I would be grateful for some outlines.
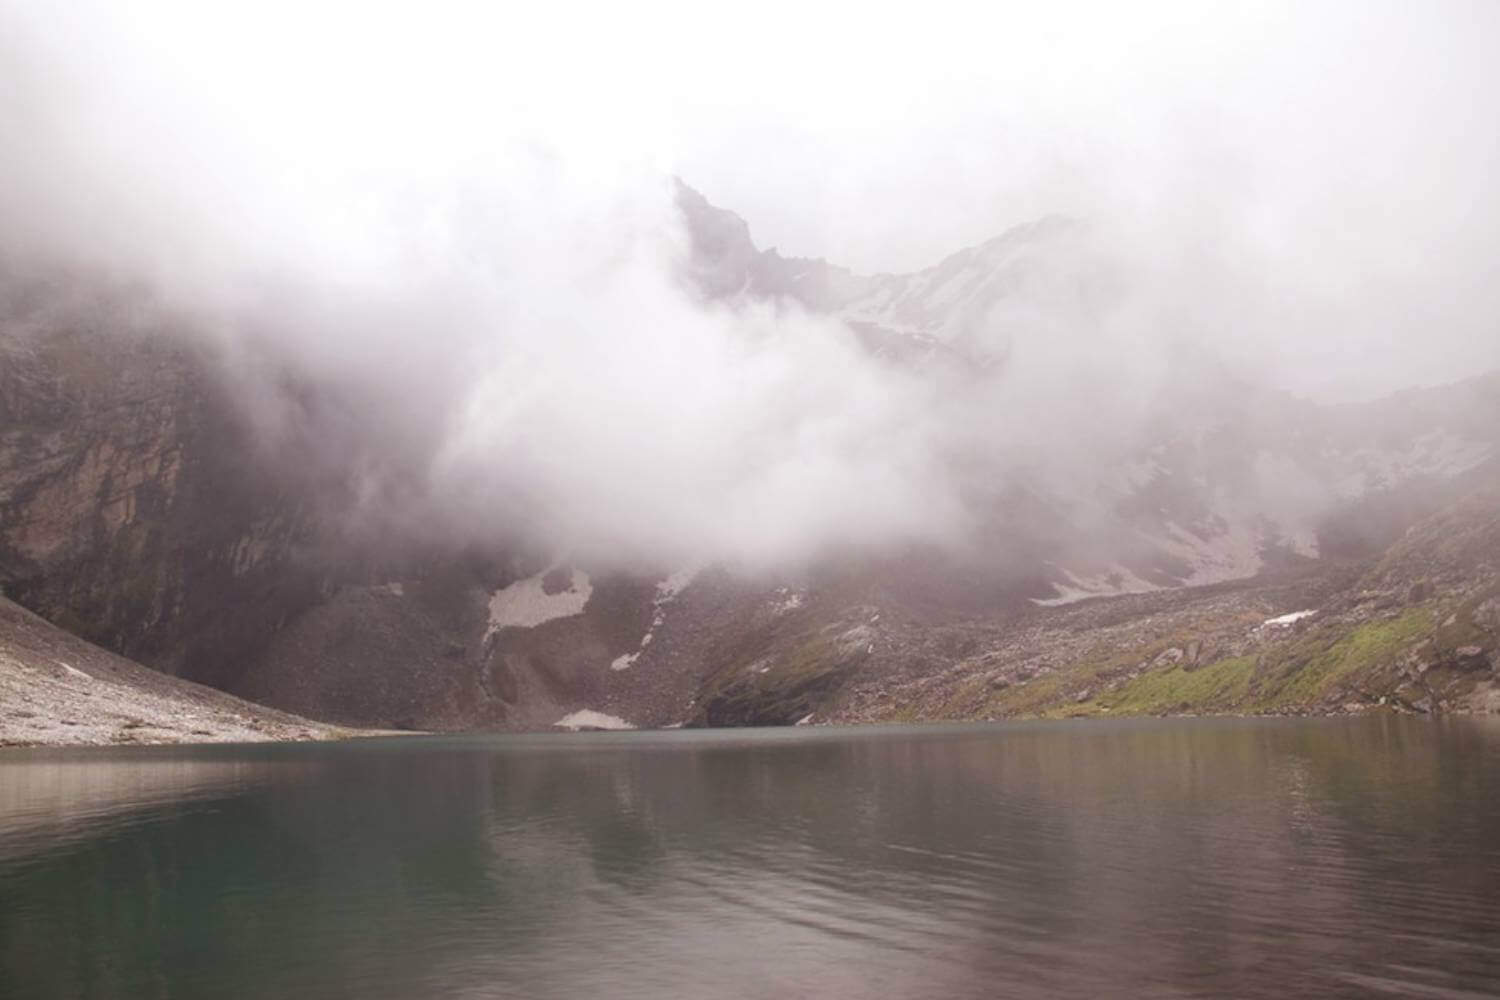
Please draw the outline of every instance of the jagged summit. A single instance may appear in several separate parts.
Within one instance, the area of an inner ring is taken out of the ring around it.
[[[715,206],[679,178],[674,178],[677,204],[683,218],[691,248],[689,279],[704,297],[721,299],[740,295],[789,298],[814,311],[828,311],[848,297],[863,279],[845,269],[816,258],[786,258],[775,249],[760,250],[753,241],[748,223],[735,212]]]
[[[775,248],[759,249],[752,239],[749,224],[735,212],[715,206],[679,178],[674,178],[676,197],[693,248],[692,277],[704,296],[720,298],[739,295],[789,298],[816,312],[835,314],[848,321],[893,333],[945,340],[959,338],[969,324],[1002,301],[1023,277],[1032,255],[1047,244],[1083,230],[1081,222],[1055,214],[1015,226],[985,242],[953,252],[934,265],[909,274],[883,273],[863,275],[819,258],[783,257]]]
[[[1015,226],[985,242],[956,251],[930,267],[907,274],[860,274],[820,258],[784,257],[774,248],[762,250],[754,244],[748,223],[735,212],[715,206],[679,178],[674,178],[676,196],[692,248],[686,278],[705,299],[753,298],[792,301],[812,312],[843,320],[874,354],[912,364],[934,364],[980,374],[1001,365],[1009,349],[1008,320],[999,314],[1048,253],[1085,229],[1078,221],[1056,214]]]

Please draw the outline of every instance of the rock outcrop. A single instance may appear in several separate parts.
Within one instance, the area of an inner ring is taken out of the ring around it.
[[[0,587],[4,594],[78,635],[164,671],[219,685],[231,684],[274,629],[313,598],[320,576],[296,564],[310,535],[306,501],[266,472],[240,415],[216,382],[212,358],[178,340],[162,320],[131,321],[146,310],[135,295],[43,286],[12,289],[0,322]]]

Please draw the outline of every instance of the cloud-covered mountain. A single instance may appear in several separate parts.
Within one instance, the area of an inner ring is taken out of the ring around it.
[[[1500,378],[1493,374],[1350,405],[1301,400],[1236,370],[1167,322],[1124,247],[1099,226],[1055,217],[1019,227],[912,274],[867,275],[758,248],[745,221],[677,184],[681,240],[662,277],[639,285],[664,306],[579,332],[581,345],[614,343],[604,355],[542,343],[531,359],[501,354],[471,371],[473,317],[460,317],[450,357],[444,340],[407,344],[398,315],[368,343],[394,353],[342,364],[358,341],[289,350],[281,333],[205,338],[192,311],[164,307],[149,284],[107,283],[86,272],[8,277],[0,337],[0,581],[8,597],[119,653],[299,713],[340,722],[439,728],[795,721],[844,699],[849,718],[877,717],[878,690],[976,669],[977,642],[1013,643],[1023,623],[1089,597],[1150,593],[1194,607],[1231,581],[1305,578],[1323,582],[1494,474],[1500,422]],[[257,324],[285,317],[311,336],[317,311],[253,311]],[[631,326],[654,316],[681,329],[664,340]],[[643,400],[677,394],[693,403],[638,412]],[[669,352],[703,341],[711,368]],[[334,303],[332,337],[351,318]]]
[[[1083,340],[1099,332],[1132,294],[1120,285],[1129,269],[1080,222],[1054,217],[1023,225],[913,274],[861,276],[822,260],[789,258],[755,247],[745,221],[679,183],[679,198],[694,250],[688,275],[709,299],[787,302],[846,323],[874,356],[919,371],[972,405],[950,416],[985,423],[992,409],[1007,416],[989,441],[965,442],[970,466],[950,472],[965,479],[965,495],[977,498],[982,540],[1024,535],[1032,558],[1009,567],[1013,577],[1053,588],[1033,596],[1046,603],[1243,578],[1278,562],[1387,541],[1373,536],[1373,509],[1406,503],[1427,491],[1440,498],[1495,458],[1500,440],[1500,379],[1488,372],[1461,383],[1358,404],[1321,405],[1242,377],[1163,331],[1151,348],[1162,356],[1150,379],[1123,362],[1114,384],[1092,399],[1100,374],[1089,355],[1113,365],[1119,341],[1050,346],[1051,338]],[[1018,539],[1000,550],[1013,558],[1021,544]],[[1056,367],[1038,379],[1037,364]]]

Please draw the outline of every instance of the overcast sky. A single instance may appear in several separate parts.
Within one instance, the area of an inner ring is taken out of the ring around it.
[[[373,508],[471,535],[518,524],[557,549],[776,562],[842,543],[963,537],[973,495],[966,455],[1003,480],[1011,458],[1073,490],[1140,446],[1145,411],[1221,365],[1240,376],[1328,399],[1368,396],[1500,368],[1500,112],[1500,3],[1463,3],[748,4],[391,3],[276,0],[242,3],[0,0],[0,254],[12,262],[82,264],[146,283],[220,347],[268,440],[311,418],[326,455],[364,483]],[[1008,364],[961,389],[874,361],[837,321],[749,304],[703,307],[676,278],[685,243],[667,179],[674,173],[747,219],[758,244],[871,272],[912,270],[1047,213],[1085,219],[1089,238],[1058,246],[1041,263],[1053,277],[1018,289],[989,324],[1009,345]],[[289,368],[323,387],[334,421],[309,416],[276,374]],[[1113,288],[1106,304],[1068,300],[1084,286]]]
[[[56,235],[63,216],[105,245],[111,211],[136,235],[172,216],[220,226],[238,248],[286,244],[287,219],[299,218],[304,249],[341,268],[373,249],[370,228],[391,225],[386,206],[413,192],[512,174],[519,155],[534,181],[539,159],[565,179],[537,198],[566,196],[572,211],[615,210],[642,177],[674,172],[747,219],[758,242],[789,255],[824,256],[862,271],[913,270],[1038,215],[1057,211],[1122,225],[1142,241],[1138,253],[1197,253],[1221,261],[1261,298],[1257,348],[1276,356],[1277,379],[1300,390],[1364,396],[1407,382],[1436,382],[1500,363],[1500,239],[1499,3],[838,4],[547,4],[311,2],[60,4],[10,0],[8,128],[41,127],[43,139],[7,136],[8,167],[61,191],[90,189],[36,224]],[[36,215],[36,192],[13,182],[10,195]]]

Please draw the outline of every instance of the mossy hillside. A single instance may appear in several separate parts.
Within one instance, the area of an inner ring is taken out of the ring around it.
[[[1058,671],[1033,678],[1018,681],[1003,688],[996,688],[984,678],[976,678],[961,685],[958,692],[934,714],[933,718],[976,718],[1036,715],[1065,700],[1065,684],[1078,679],[1071,671]]]
[[[1186,679],[1209,669],[1209,665],[1197,666],[1187,658],[1187,650],[1210,650],[1231,644],[1225,638],[1257,625],[1264,617],[1259,611],[1247,610],[1227,616],[1212,616],[1181,623],[1143,645],[1098,644],[1079,660],[1036,678],[1022,681],[988,693],[982,712],[970,713],[968,717],[984,715],[1019,717],[1088,714],[1119,699],[1115,697],[1141,678],[1162,674]],[[1189,685],[1188,695],[1196,695],[1197,685]],[[1162,699],[1170,696],[1165,690],[1156,692]]]
[[[1071,713],[1078,703],[1079,695],[1119,681],[1121,677],[1150,663],[1168,649],[1187,644],[1174,638],[1156,642],[1146,647],[1123,648],[1098,646],[1081,660],[1041,675],[998,685],[982,677],[960,684],[959,691],[934,713],[935,718],[1037,717]]]
[[[1244,705],[1249,698],[1251,681],[1256,665],[1254,656],[1242,656],[1222,660],[1196,670],[1186,670],[1179,666],[1147,672],[1117,691],[1102,695],[1086,706],[1116,714],[1131,715],[1165,714],[1176,712],[1230,712]]]
[[[1304,635],[1272,642],[1253,653],[1224,658],[1197,668],[1187,663],[1171,663],[1132,675],[1121,671],[1130,665],[1153,660],[1179,640],[1093,657],[1045,676],[992,694],[978,711],[960,695],[950,703],[953,708],[971,708],[967,715],[1043,716],[1274,713],[1312,709],[1358,684],[1362,694],[1375,698],[1395,687],[1387,672],[1411,648],[1432,632],[1434,614],[1429,608],[1417,606],[1390,620],[1366,623],[1346,631],[1341,623],[1331,622]]]
[[[1253,688],[1254,695],[1249,706],[1255,710],[1282,710],[1310,707],[1374,668],[1393,665],[1400,655],[1431,631],[1433,623],[1430,609],[1416,606],[1391,620],[1366,623],[1338,638],[1334,625],[1318,630],[1304,639],[1269,648],[1262,655]]]

